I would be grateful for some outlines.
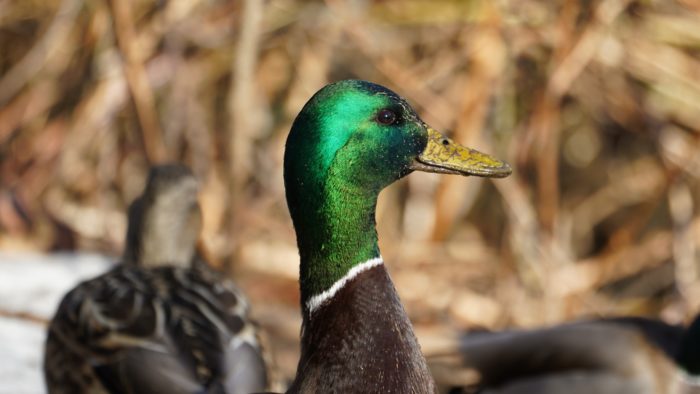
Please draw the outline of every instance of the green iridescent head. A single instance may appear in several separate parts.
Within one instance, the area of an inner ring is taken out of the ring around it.
[[[507,164],[482,153],[460,146],[426,125],[406,101],[387,88],[365,81],[347,80],[330,84],[320,90],[308,101],[295,120],[287,140],[284,161],[284,174],[288,205],[296,229],[302,262],[301,267],[302,297],[324,290],[351,267],[367,259],[378,256],[374,226],[374,211],[378,194],[384,187],[415,170],[453,174],[499,177],[507,176],[511,171]]]
[[[310,178],[315,181],[313,186],[307,183],[305,187],[318,187],[326,178],[331,168],[340,172],[347,178],[357,184],[376,192],[412,170],[494,177],[505,177],[512,171],[507,164],[482,153],[459,146],[425,124],[407,102],[391,90],[369,82],[356,80],[345,80],[328,85],[315,94],[307,103],[295,120],[288,138],[285,153],[285,181],[287,188]]]

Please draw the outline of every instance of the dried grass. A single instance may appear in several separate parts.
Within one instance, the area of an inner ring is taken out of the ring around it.
[[[175,159],[190,164],[202,179],[206,245],[218,263],[228,268],[253,298],[256,314],[272,336],[281,375],[293,373],[298,325],[294,235],[286,209],[281,173],[282,148],[290,123],[308,97],[328,81],[351,77],[381,82],[406,96],[435,128],[450,130],[455,139],[510,160],[516,171],[511,178],[494,181],[416,174],[385,191],[380,200],[379,217],[383,252],[412,317],[419,328],[464,329],[480,324],[490,327],[542,325],[584,316],[635,313],[680,321],[699,311],[700,178],[700,3],[693,0],[636,2],[623,0],[581,1],[324,1],[110,1],[55,0],[0,3],[0,248],[85,249],[117,254],[123,241],[125,207],[139,192],[149,163]]]

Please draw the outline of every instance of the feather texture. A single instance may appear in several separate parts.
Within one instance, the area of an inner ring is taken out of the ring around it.
[[[480,393],[539,393],[662,394],[675,394],[697,392],[682,381],[676,358],[689,334],[683,327],[670,325],[656,320],[634,317],[622,317],[572,323],[547,328],[532,330],[472,333],[464,336],[460,341],[463,367],[475,370],[480,376]],[[465,388],[453,392],[473,392]]]
[[[327,302],[321,305],[304,323],[302,335],[302,352],[295,380],[288,393],[399,393],[406,394],[433,393],[435,389],[409,320],[384,265],[380,264],[362,272],[348,282]]]
[[[44,370],[49,393],[246,393],[263,390],[266,386],[266,372],[255,329],[248,317],[248,304],[243,294],[228,280],[208,267],[195,249],[201,220],[196,197],[197,190],[193,175],[184,166],[159,166],[152,170],[144,194],[131,205],[124,262],[103,275],[79,284],[64,297],[50,325],[45,349]]]

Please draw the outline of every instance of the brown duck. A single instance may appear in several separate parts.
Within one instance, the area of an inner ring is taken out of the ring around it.
[[[266,389],[266,373],[254,329],[248,318],[248,304],[241,292],[229,281],[207,267],[196,248],[201,225],[201,215],[197,200],[198,188],[195,178],[186,166],[164,165],[151,169],[144,193],[130,207],[126,245],[123,262],[107,273],[78,285],[64,297],[50,325],[45,349],[44,370],[48,392],[54,393],[247,393]]]

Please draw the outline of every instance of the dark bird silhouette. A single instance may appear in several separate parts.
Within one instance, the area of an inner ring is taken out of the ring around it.
[[[700,317],[686,329],[652,319],[637,317],[622,317],[570,323],[541,329],[474,333],[463,336],[458,347],[462,360],[461,367],[475,370],[479,377],[477,387],[454,387],[450,393],[524,394],[528,393],[557,394],[597,393],[602,394],[679,394],[700,393]]]

